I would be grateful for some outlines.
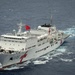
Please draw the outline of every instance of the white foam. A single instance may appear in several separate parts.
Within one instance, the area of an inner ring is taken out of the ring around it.
[[[38,60],[32,62],[37,65],[40,64],[45,64],[49,61],[48,60],[44,61]]]
[[[45,55],[39,58],[41,58],[47,60],[49,59],[50,55],[48,54],[46,55]]]
[[[57,54],[53,54],[52,57],[55,57],[62,54],[63,53],[55,53]]]
[[[20,68],[15,66],[13,67],[6,68],[3,70],[11,70],[18,69]]]
[[[68,37],[75,37],[75,27],[71,27],[73,28],[68,28],[62,32],[69,34],[70,36]]]
[[[61,58],[59,59],[65,62],[72,62],[74,60],[72,59],[65,59]]]
[[[73,54],[73,52],[67,52],[68,55]]]
[[[66,51],[66,48],[65,47],[57,49],[57,51],[62,53]]]
[[[29,65],[27,64],[31,63],[31,61],[27,61],[21,64],[16,65],[19,67],[23,67]]]

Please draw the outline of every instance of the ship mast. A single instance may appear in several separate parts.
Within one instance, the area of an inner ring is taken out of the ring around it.
[[[51,14],[50,22],[51,26],[53,21],[52,20],[52,16]]]
[[[18,33],[21,33],[22,29],[22,25],[23,26],[25,25],[21,22],[18,24],[17,25],[19,26]]]
[[[50,22],[49,26],[50,24],[49,29],[49,31],[48,31],[50,35],[50,27],[52,24],[52,16],[51,14]]]

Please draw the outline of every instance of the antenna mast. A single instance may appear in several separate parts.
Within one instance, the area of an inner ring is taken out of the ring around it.
[[[52,19],[53,21],[52,16],[51,14],[50,22],[51,26],[53,22]]]
[[[19,26],[18,33],[21,33],[22,29],[21,31],[22,27],[23,26],[25,25],[21,22],[18,24],[17,25]]]

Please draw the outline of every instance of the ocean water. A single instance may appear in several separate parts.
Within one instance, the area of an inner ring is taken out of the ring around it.
[[[52,24],[58,28],[59,29],[60,29],[65,33],[70,34],[69,38],[67,38],[65,42],[64,42],[62,46],[61,46],[57,49],[55,51],[51,52],[44,56],[43,56],[36,60],[32,61],[27,61],[27,62],[22,64],[22,67],[16,66],[15,65],[9,68],[8,68],[4,71],[0,71],[0,75],[75,75],[75,0],[0,0],[0,35],[6,33],[14,31],[12,30],[14,29],[18,30],[16,29],[18,28],[17,23],[23,22],[25,24],[30,25],[31,28],[35,28],[39,25],[46,23],[50,23],[50,18],[52,14],[53,19]],[[24,31],[24,28],[23,29]]]

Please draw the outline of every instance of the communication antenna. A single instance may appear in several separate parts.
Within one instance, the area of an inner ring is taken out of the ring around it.
[[[22,30],[21,29],[23,28],[21,27],[25,25],[22,23],[22,20],[21,22],[17,24],[19,28],[18,31],[18,33],[21,33]]]

